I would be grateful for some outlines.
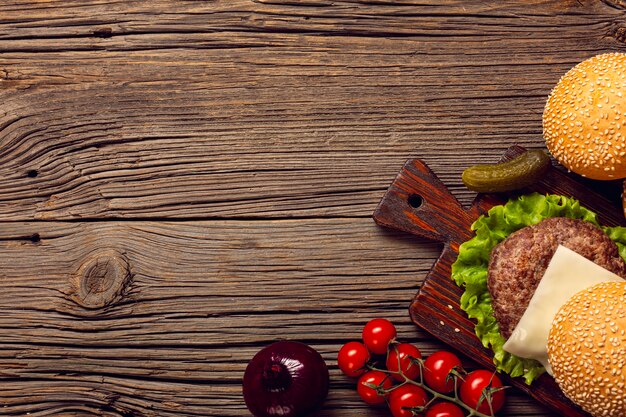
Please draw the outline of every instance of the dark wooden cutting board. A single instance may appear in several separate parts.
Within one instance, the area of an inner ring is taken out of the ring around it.
[[[518,192],[501,195],[489,194],[479,194],[469,209],[464,209],[426,164],[417,158],[407,162],[389,188],[376,210],[373,217],[378,224],[444,243],[443,252],[428,274],[410,307],[410,315],[413,322],[447,344],[455,348],[485,367],[493,370],[492,351],[483,347],[474,332],[474,324],[459,307],[459,300],[463,291],[451,280],[451,265],[457,259],[459,245],[474,236],[470,226],[480,215],[486,213],[491,207],[501,204],[518,195],[534,192],[557,194],[576,198],[586,207],[597,213],[600,224],[611,226],[624,224],[623,213],[608,200],[582,184],[575,178],[552,167],[542,181]],[[589,416],[566,398],[550,375],[544,374],[530,386],[526,385],[522,378],[505,378],[508,382],[564,416],[573,417]],[[524,148],[513,146],[507,150],[503,159],[509,159],[523,152]]]

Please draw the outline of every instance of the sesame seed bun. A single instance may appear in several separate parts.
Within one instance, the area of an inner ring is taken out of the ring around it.
[[[543,131],[548,149],[559,162],[571,171],[592,179],[607,180],[626,177],[626,53],[609,53],[595,56],[578,64],[564,75],[550,94],[543,113]]]
[[[567,397],[594,416],[619,417],[626,416],[626,282],[607,282],[593,286],[574,295],[561,307],[554,320],[549,334],[548,345],[548,357],[557,383]]]

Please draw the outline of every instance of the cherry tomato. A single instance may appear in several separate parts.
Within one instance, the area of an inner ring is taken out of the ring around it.
[[[430,405],[426,412],[425,417],[465,417],[464,411],[458,406],[450,402],[441,402]]]
[[[491,372],[486,370],[476,370],[467,375],[461,385],[460,390],[460,397],[463,402],[469,406],[484,414],[493,415],[503,406],[505,399],[505,395],[503,390],[493,392],[492,389],[504,386],[498,376]],[[485,396],[491,397],[491,408],[488,400]],[[481,402],[481,395],[483,398]]]
[[[357,392],[363,401],[369,404],[380,404],[385,402],[386,394],[380,395],[376,389],[365,384],[372,384],[378,387],[381,387],[386,390],[390,389],[392,386],[392,382],[388,375],[380,371],[369,371],[361,376],[358,381],[357,388]]]
[[[461,369],[462,365],[460,359],[455,355],[450,352],[444,351],[439,351],[430,355],[424,362],[424,379],[427,385],[434,390],[441,393],[451,393],[454,389],[454,377],[449,376],[452,369],[455,368]]]
[[[365,325],[362,333],[362,337],[365,345],[369,351],[375,354],[386,354],[389,343],[396,337],[397,332],[395,326],[388,320],[378,318],[380,319],[374,319],[370,321]]]
[[[409,408],[424,406],[428,401],[428,397],[425,391],[421,388],[412,384],[406,384],[394,389],[389,395],[389,407],[393,417],[413,417],[413,412]]]
[[[367,371],[366,364],[370,360],[370,355],[365,346],[359,342],[353,341],[347,343],[339,350],[337,360],[339,369],[346,375],[350,377],[358,377]]]
[[[421,353],[418,348],[411,344],[407,343],[401,343],[390,348],[387,358],[386,365],[387,369],[392,372],[398,372],[400,362],[400,370],[408,379],[415,380],[420,374],[420,364],[412,362],[414,357],[418,359],[422,357]],[[402,375],[392,374],[393,378],[401,382],[405,380]],[[398,356],[400,360],[398,361]]]

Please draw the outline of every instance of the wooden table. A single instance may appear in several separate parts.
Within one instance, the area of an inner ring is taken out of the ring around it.
[[[372,317],[385,317],[396,322],[401,338],[416,343],[426,355],[444,346],[409,322],[407,307],[441,248],[436,244],[376,227],[370,214],[407,157],[422,157],[465,205],[474,197],[460,182],[460,172],[471,163],[496,160],[510,144],[542,148],[541,114],[547,94],[566,70],[593,54],[626,49],[626,3],[622,0],[490,1],[388,0],[43,1],[5,0],[0,7],[0,408],[0,415],[73,416],[248,416],[239,386],[247,362],[259,348],[277,339],[301,340],[321,351],[331,369],[331,392],[320,416],[387,416],[386,411],[365,406],[356,397],[353,381],[339,375],[334,357],[341,344],[359,337],[361,326]],[[502,416],[551,416],[548,410],[513,391]]]

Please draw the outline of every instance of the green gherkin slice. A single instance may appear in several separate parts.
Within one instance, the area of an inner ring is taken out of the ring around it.
[[[479,192],[501,192],[510,191],[526,187],[538,181],[545,175],[551,164],[550,159],[546,153],[540,150],[529,150],[509,161],[495,164],[478,165],[467,168],[462,175],[462,181],[468,189]]]

